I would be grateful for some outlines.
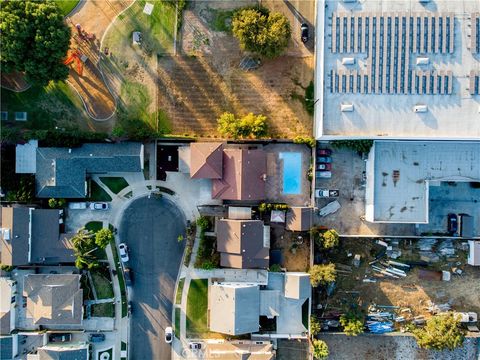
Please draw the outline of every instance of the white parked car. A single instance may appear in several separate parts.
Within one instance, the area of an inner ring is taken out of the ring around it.
[[[172,343],[173,337],[173,331],[172,327],[166,327],[165,330],[165,342],[168,343]]]
[[[102,202],[95,202],[90,204],[90,209],[93,210],[107,210],[109,206],[108,207],[108,203]]]
[[[119,249],[120,257],[123,262],[128,262],[129,260],[128,252],[128,248],[126,244],[122,243],[119,244]]]

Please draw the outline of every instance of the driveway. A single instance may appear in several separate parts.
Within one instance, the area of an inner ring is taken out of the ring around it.
[[[184,235],[186,222],[183,213],[170,201],[164,198],[144,197],[133,201],[125,211],[119,229],[119,234],[121,241],[126,243],[130,249],[129,264],[133,272],[133,288],[129,289],[132,302],[132,312],[130,332],[130,359],[171,359],[171,347],[164,342],[164,329],[172,324],[171,315],[175,284],[184,248],[184,242],[178,243],[177,238],[179,234]]]

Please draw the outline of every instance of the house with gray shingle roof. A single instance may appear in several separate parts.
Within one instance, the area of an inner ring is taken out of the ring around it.
[[[48,344],[44,346],[37,348],[37,353],[35,357],[29,357],[29,359],[36,360],[89,360],[89,348],[87,342],[78,342],[76,343],[69,343],[61,344],[63,343]]]
[[[37,148],[36,155],[36,171],[35,176],[37,197],[42,198],[84,198],[88,196],[87,177],[92,174],[120,173],[125,172],[139,172],[143,171],[144,155],[143,143],[126,142],[117,144],[98,143],[86,144],[77,148]]]
[[[26,297],[26,317],[31,319],[35,325],[53,326],[56,325],[81,325],[83,320],[83,291],[80,287],[80,280],[81,276],[76,274],[29,274],[24,276],[23,281],[23,296]]]

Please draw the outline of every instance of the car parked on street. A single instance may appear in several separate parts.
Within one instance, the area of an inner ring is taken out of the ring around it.
[[[456,234],[458,230],[458,218],[457,214],[451,213],[449,214],[448,215],[448,232],[453,235],[454,234]]]
[[[124,270],[124,274],[125,282],[126,286],[132,286],[133,282],[133,273],[131,269],[132,268],[126,267]]]
[[[332,158],[328,156],[320,156],[322,157],[317,157],[317,163],[330,163],[332,162]]]
[[[332,167],[332,164],[330,163],[318,163],[316,167],[317,170],[320,171],[331,171]]]
[[[332,154],[332,150],[328,149],[317,149],[317,156],[330,156]]]
[[[109,208],[108,203],[102,202],[95,202],[90,204],[90,209],[93,210],[107,210]]]
[[[129,260],[128,251],[128,246],[124,243],[120,243],[118,247],[119,247],[119,251],[120,257],[123,263],[124,262],[128,262]]]
[[[165,330],[165,342],[169,344],[172,343],[173,339],[173,331],[172,327],[166,327]]]

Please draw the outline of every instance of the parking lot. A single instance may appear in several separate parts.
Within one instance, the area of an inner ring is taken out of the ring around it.
[[[332,157],[332,177],[328,179],[315,177],[315,188],[320,189],[339,190],[339,197],[335,198],[315,198],[315,206],[320,209],[336,199],[342,207],[336,212],[321,218],[316,210],[314,220],[317,225],[336,229],[340,234],[345,235],[406,235],[415,233],[414,225],[408,224],[388,224],[370,223],[364,220],[365,208],[365,180],[364,182],[365,162],[361,156],[354,151],[347,149],[332,149],[331,159]],[[327,143],[319,143],[317,148],[330,148]]]

